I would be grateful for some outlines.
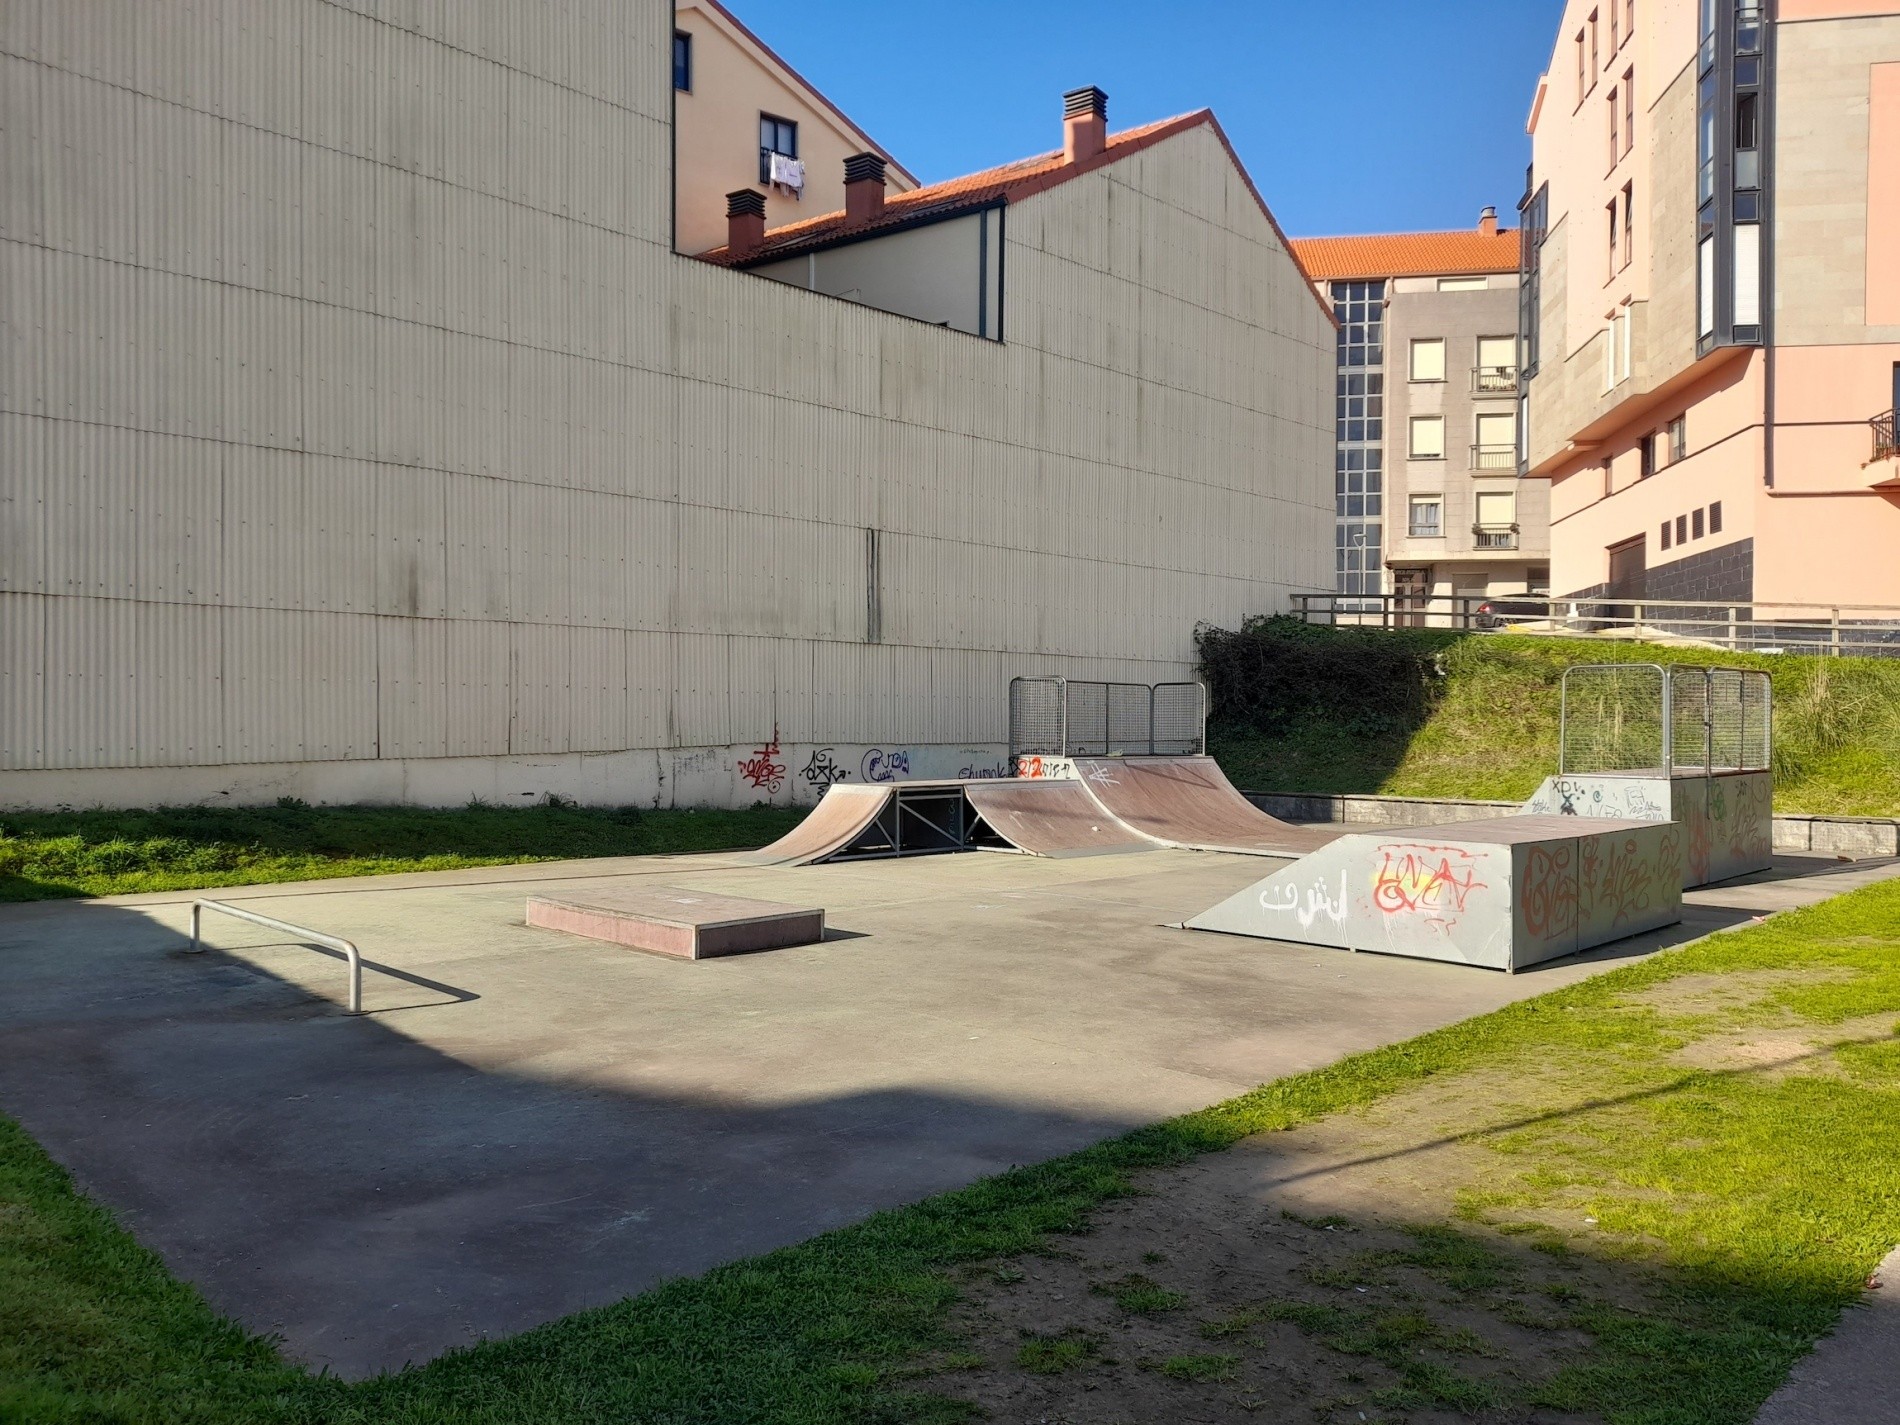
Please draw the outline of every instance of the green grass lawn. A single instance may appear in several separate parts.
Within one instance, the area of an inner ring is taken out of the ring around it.
[[[530,808],[500,808],[477,804],[451,810],[377,806],[314,807],[288,800],[273,807],[174,808],[0,814],[0,902],[434,870],[559,859],[725,850],[761,846],[784,834],[803,817],[802,810],[763,807],[734,811],[583,807],[552,799]]]
[[[1202,634],[1204,673],[1211,690],[1210,749],[1236,785],[1257,791],[1371,793],[1421,797],[1523,800],[1557,769],[1561,675],[1570,664],[1621,662],[1736,666],[1769,671],[1775,692],[1775,809],[1821,815],[1900,816],[1900,659],[1779,656],[1541,636],[1326,628],[1269,618],[1236,633]]]
[[[969,1415],[951,1396],[972,1355],[951,1311],[973,1280],[1021,1280],[1011,1259],[1054,1249],[1144,1178],[1250,1137],[1344,1113],[1406,1114],[1406,1094],[1429,1095],[1435,1113],[1467,1118],[1488,1165],[1450,1194],[1405,1260],[1475,1290],[1498,1275],[1462,1233],[1508,1218],[1521,1229],[1543,1215],[1596,1222],[1586,1246],[1649,1282],[1645,1308],[1568,1298],[1562,1324],[1576,1339],[1558,1374],[1524,1386],[1543,1405],[1628,1425],[1739,1425],[1858,1290],[1868,1270],[1900,1233],[1900,882],[1888,883],[1670,952],[1420,1038],[1353,1058],[1039,1166],[1022,1168],[792,1247],[374,1381],[350,1385],[307,1376],[222,1321],[98,1209],[15,1127],[0,1129],[0,1419],[9,1422],[711,1422],[948,1421]],[[1288,1305],[1264,1307],[1348,1351],[1387,1352],[1379,1321]],[[1724,1067],[1714,1050],[1765,1033],[1810,1047],[1792,1071]],[[1390,1398],[1404,1402],[1494,1395],[1404,1359],[1410,1383]],[[1183,1389],[1210,1388],[1229,1371],[1226,1353],[1171,1356],[1160,1373]],[[1053,1343],[1009,1352],[1011,1368],[1040,1373],[1085,1366],[1088,1350]],[[1496,1129],[1499,1083],[1513,1086],[1509,1112]],[[1131,1277],[1102,1286],[1111,1294],[1144,1286]]]

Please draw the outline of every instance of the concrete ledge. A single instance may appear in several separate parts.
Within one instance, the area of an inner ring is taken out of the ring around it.
[[[1514,802],[1417,798],[1360,794],[1321,794],[1244,792],[1249,801],[1267,814],[1292,822],[1381,826],[1417,826],[1486,818],[1520,811],[1523,804]],[[1785,854],[1832,855],[1854,860],[1900,857],[1900,818],[1854,818],[1785,813],[1773,817],[1773,851]]]
[[[665,887],[599,892],[572,897],[532,896],[527,899],[526,924],[665,955],[692,960],[817,943],[823,939],[825,914],[822,908],[800,908],[766,901]]]

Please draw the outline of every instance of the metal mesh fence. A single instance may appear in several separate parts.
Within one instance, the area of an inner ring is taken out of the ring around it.
[[[1012,758],[1019,755],[1061,756],[1064,745],[1062,683],[1055,679],[1015,678],[1009,684],[1009,751]]]
[[[1205,751],[1205,691],[1199,683],[1165,684],[1153,687],[1143,684],[1072,681],[1060,678],[1016,678],[1009,685],[1010,756],[1202,755]]]
[[[1769,769],[1772,749],[1772,697],[1768,674],[1753,670],[1632,664],[1576,666],[1564,674],[1560,770],[1564,773],[1638,773],[1654,775]]]
[[[1152,690],[1152,750],[1157,755],[1205,755],[1205,712],[1206,690],[1199,682],[1156,685]]]
[[[1569,667],[1562,679],[1562,725],[1559,768],[1561,773],[1631,772],[1646,771],[1660,775],[1665,768],[1664,724],[1665,672],[1659,665],[1603,665]]]

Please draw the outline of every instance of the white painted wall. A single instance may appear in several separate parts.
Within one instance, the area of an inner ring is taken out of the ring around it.
[[[435,796],[407,769],[486,758],[502,780],[604,754],[791,746],[980,747],[1003,740],[1005,684],[1017,672],[1152,681],[1188,675],[1193,624],[1270,612],[1330,581],[1332,332],[1211,132],[1197,128],[1011,209],[1005,344],[982,341],[673,254],[668,243],[670,6],[589,0],[549,7],[445,6],[367,14],[316,0],[237,10],[120,4],[8,4],[0,16],[0,805],[43,800],[46,777],[72,773],[73,798],[138,801],[254,784],[241,769],[293,767],[306,800]],[[882,642],[866,643],[866,529],[881,530]],[[665,787],[660,799],[734,797],[730,775]],[[392,760],[406,768],[395,783],[362,770]],[[623,799],[612,776],[582,798]],[[162,785],[119,773],[174,768]]]

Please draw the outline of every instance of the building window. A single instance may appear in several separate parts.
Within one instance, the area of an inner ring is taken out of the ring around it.
[[[1621,220],[1619,210],[1619,202],[1614,199],[1606,207],[1607,225],[1607,252],[1608,260],[1606,281],[1614,278],[1621,268],[1620,251]]]
[[[1408,534],[1413,538],[1443,538],[1442,511],[1442,497],[1438,495],[1412,495],[1409,500]]]
[[[1664,520],[1660,527],[1660,548],[1665,551],[1672,548],[1672,521]]]
[[[1442,416],[1413,416],[1410,420],[1410,431],[1409,456],[1414,459],[1444,459],[1444,421]]]
[[[676,91],[687,92],[692,91],[692,37],[688,32],[675,31],[673,35],[673,86]]]
[[[1620,48],[1622,40],[1621,27],[1621,5],[1613,0],[1609,7],[1610,43],[1610,52],[1613,56]]]
[[[1623,267],[1627,268],[1633,258],[1633,181],[1625,186],[1622,193],[1622,206],[1623,212],[1622,235]]]
[[[1440,292],[1486,291],[1488,284],[1484,276],[1465,276],[1463,277],[1446,277],[1438,279],[1436,289]]]
[[[1697,507],[1692,513],[1691,522],[1691,535],[1693,539],[1699,540],[1704,537],[1705,529],[1705,510]]]
[[[1511,549],[1517,546],[1515,491],[1482,491],[1476,495],[1476,547],[1480,549]]]
[[[1669,451],[1669,462],[1673,465],[1686,458],[1686,416],[1678,416],[1668,424]]]
[[[1625,8],[1624,35],[1625,41],[1634,35],[1636,25],[1636,0],[1626,0]]]
[[[1723,528],[1722,511],[1721,501],[1710,503],[1708,510],[1708,532],[1712,535],[1721,533]]]
[[[1687,515],[1679,515],[1675,520],[1675,538],[1678,545],[1688,542]]]
[[[1473,388],[1474,393],[1482,395],[1515,395],[1517,384],[1516,349],[1518,339],[1513,336],[1479,337],[1477,341]]]
[[[1588,20],[1591,82],[1593,86],[1600,73],[1599,18],[1598,12],[1593,11]]]
[[[1652,432],[1643,436],[1639,442],[1640,478],[1652,477],[1656,471],[1656,434]]]
[[[798,135],[796,122],[761,113],[760,118],[760,146],[759,183],[766,184],[773,183],[773,159],[775,155],[787,160],[796,160],[798,156]]]
[[[1622,154],[1627,155],[1633,146],[1635,121],[1635,96],[1634,75],[1633,68],[1625,72],[1622,83],[1623,107],[1623,141]]]
[[[1608,168],[1614,168],[1623,150],[1621,131],[1622,109],[1619,90],[1613,88],[1606,97],[1606,106],[1608,117]]]
[[[1409,379],[1413,382],[1443,382],[1446,374],[1445,359],[1445,342],[1442,338],[1432,339],[1413,339],[1410,345]]]
[[[1586,72],[1586,38],[1583,31],[1579,31],[1575,38],[1577,82],[1577,104],[1581,105],[1588,91]]]
[[[1604,389],[1608,392],[1630,377],[1632,360],[1631,315],[1625,308],[1611,318],[1605,329]]]
[[[1471,469],[1514,474],[1516,466],[1516,417],[1514,412],[1487,412],[1476,415],[1475,428],[1476,442],[1472,451]]]
[[[1383,373],[1372,372],[1339,375],[1336,385],[1336,439],[1342,443],[1378,442],[1382,440],[1383,414]]]

